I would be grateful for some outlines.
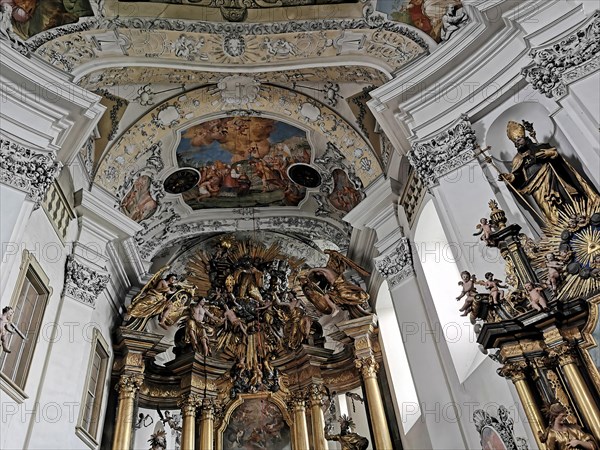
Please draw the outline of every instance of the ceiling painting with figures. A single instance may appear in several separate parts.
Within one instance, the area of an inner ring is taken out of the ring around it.
[[[268,118],[250,117],[227,117],[212,120],[193,126],[181,131],[181,139],[176,150],[177,164],[181,167],[192,167],[200,173],[200,179],[196,185],[182,194],[183,199],[192,209],[283,206],[297,206],[305,197],[306,189],[290,180],[286,172],[292,164],[311,162],[311,148],[305,131],[284,122]]]

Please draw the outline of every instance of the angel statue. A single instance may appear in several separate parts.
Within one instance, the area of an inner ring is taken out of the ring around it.
[[[206,308],[206,299],[203,297],[196,303],[189,306],[187,320],[184,321],[185,335],[184,341],[188,344],[191,344],[195,352],[199,352],[205,356],[209,356],[212,353],[209,347],[209,334],[212,334],[212,328],[206,322],[206,318],[210,319],[214,322],[223,323],[223,319],[219,319]]]
[[[485,281],[479,280],[475,281],[475,285],[476,283],[485,287],[489,290],[490,300],[491,298],[491,304],[496,305],[500,304],[501,301],[504,300],[504,292],[499,288],[507,289],[508,286],[502,285],[502,281],[494,278],[494,274],[491,272],[487,272],[485,275]]]
[[[331,435],[332,427],[331,423],[325,427],[325,439],[331,441],[336,441],[340,443],[342,450],[366,450],[369,444],[368,439],[350,430],[355,427],[355,423],[351,418],[344,414],[337,420],[340,424],[340,434],[336,435]]]
[[[151,445],[150,450],[166,450],[167,448],[166,434],[165,430],[159,430],[151,435],[148,441]]]
[[[169,268],[165,267],[155,274],[147,284],[143,287],[141,291],[132,301],[125,316],[125,327],[142,332],[150,319],[155,316],[159,316],[159,325],[165,329],[177,322],[182,316],[184,312],[195,292],[195,288],[181,283],[176,285],[177,275],[172,273],[168,274],[164,279],[160,278],[162,274]]]
[[[460,316],[467,316],[473,309],[473,305],[477,291],[475,287],[476,279],[475,275],[471,275],[469,271],[462,271],[461,274],[461,280],[457,284],[463,288],[459,296],[456,297],[456,300],[459,301],[466,296],[465,300],[462,306],[459,311],[464,313]]]
[[[478,231],[472,235],[474,236],[481,235],[480,239],[485,242],[487,246],[491,247],[495,247],[497,245],[491,237],[493,230],[493,223],[490,223],[487,218],[481,218],[479,223],[476,227]]]
[[[543,409],[550,425],[543,432],[539,432],[540,441],[545,444],[547,450],[566,450],[575,448],[589,450],[596,450],[598,447],[596,442],[592,435],[585,432],[577,425],[570,424],[566,421],[567,411],[565,407],[559,403],[555,403]]]
[[[313,268],[299,273],[299,281],[306,297],[321,313],[336,316],[340,311],[339,306],[346,305],[357,316],[363,316],[367,312],[360,306],[369,300],[369,294],[359,286],[345,279],[343,273],[349,267],[356,270],[361,276],[370,276],[368,272],[349,258],[334,250],[324,250],[330,256],[326,267]]]
[[[289,293],[286,297],[291,300],[287,301],[280,301],[276,295],[274,296],[275,302],[278,306],[287,306],[288,310],[287,314],[282,311],[281,315],[284,325],[284,335],[287,337],[286,342],[287,347],[291,349],[297,348],[303,341],[309,337],[311,330],[312,321],[310,317],[305,314],[302,303],[296,296],[294,293]]]

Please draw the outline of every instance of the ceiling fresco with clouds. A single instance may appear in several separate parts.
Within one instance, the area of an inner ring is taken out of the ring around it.
[[[284,229],[288,248],[304,251],[316,258],[319,252],[306,246],[308,242],[323,242],[329,248],[348,249],[351,230],[342,218],[365,198],[364,190],[383,174],[393,148],[375,124],[367,105],[370,91],[382,85],[409,64],[430,54],[451,30],[454,19],[439,12],[461,2],[450,0],[398,0],[390,3],[346,0],[262,2],[168,0],[136,1],[104,0],[4,0],[0,31],[22,55],[39,58],[72,77],[73,82],[101,96],[106,112],[79,155],[93,189],[101,190],[118,211],[141,227],[132,239],[141,258],[149,262],[168,249],[171,256],[203,238],[228,233],[261,233],[261,239],[280,240]]]
[[[290,166],[297,163],[310,163],[311,150],[305,131],[281,121],[258,117],[229,117],[208,121],[188,128],[179,132],[181,138],[176,150],[177,163],[179,167],[190,167],[199,171],[199,182],[182,194],[184,200],[193,210],[207,208],[266,206],[296,206],[304,199],[306,190],[289,179],[287,171]]]

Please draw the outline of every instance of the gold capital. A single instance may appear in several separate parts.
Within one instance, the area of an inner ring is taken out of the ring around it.
[[[361,371],[363,378],[375,378],[379,369],[379,365],[376,360],[374,356],[367,356],[369,357],[357,358],[355,361],[355,366]]]
[[[144,378],[142,374],[122,374],[119,380],[115,387],[119,393],[120,397],[125,398],[134,398],[137,392],[143,384]]]
[[[521,380],[525,380],[526,376],[525,372],[528,367],[527,361],[517,361],[509,362],[505,363],[504,366],[498,369],[498,374],[503,377],[512,379],[510,380],[514,382]]]

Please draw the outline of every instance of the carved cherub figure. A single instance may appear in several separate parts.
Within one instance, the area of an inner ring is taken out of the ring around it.
[[[490,294],[491,304],[496,305],[500,303],[504,298],[504,292],[500,288],[506,289],[509,286],[503,286],[502,281],[494,278],[494,274],[491,272],[487,272],[485,275],[485,281],[477,281],[476,284],[482,285],[488,289]]]
[[[567,230],[573,232],[577,231],[578,227],[578,222],[577,217],[570,217],[567,223]]]
[[[495,242],[491,239],[491,235],[493,232],[493,224],[489,222],[487,218],[481,218],[479,224],[475,227],[479,230],[473,234],[474,236],[481,235],[480,239],[485,242],[487,246],[495,246]]]
[[[14,312],[13,307],[7,306],[2,309],[2,314],[0,317],[0,338],[3,350],[7,353],[11,353],[11,352],[8,346],[8,333],[13,334],[13,331],[10,326],[13,324],[11,322]]]
[[[469,271],[462,271],[461,274],[462,281],[457,284],[462,287],[462,291],[456,299],[458,301],[466,296],[465,300],[462,306],[459,311],[464,313],[460,316],[467,316],[472,310],[472,306],[477,292],[475,287],[476,279],[475,275],[471,275]]]
[[[559,250],[558,258],[560,262],[564,265],[566,265],[572,260],[574,253],[570,248],[568,244],[564,243],[560,245]]]
[[[558,290],[558,286],[562,279],[561,272],[560,272],[564,267],[563,263],[557,259],[553,253],[549,253],[545,255],[546,261],[546,266],[548,270],[548,281],[552,290],[555,295]]]
[[[530,304],[535,310],[540,311],[544,311],[548,310],[548,308],[545,297],[543,291],[543,287],[538,285],[537,286],[530,282],[529,282],[524,285],[524,287],[528,294],[530,299]]]

